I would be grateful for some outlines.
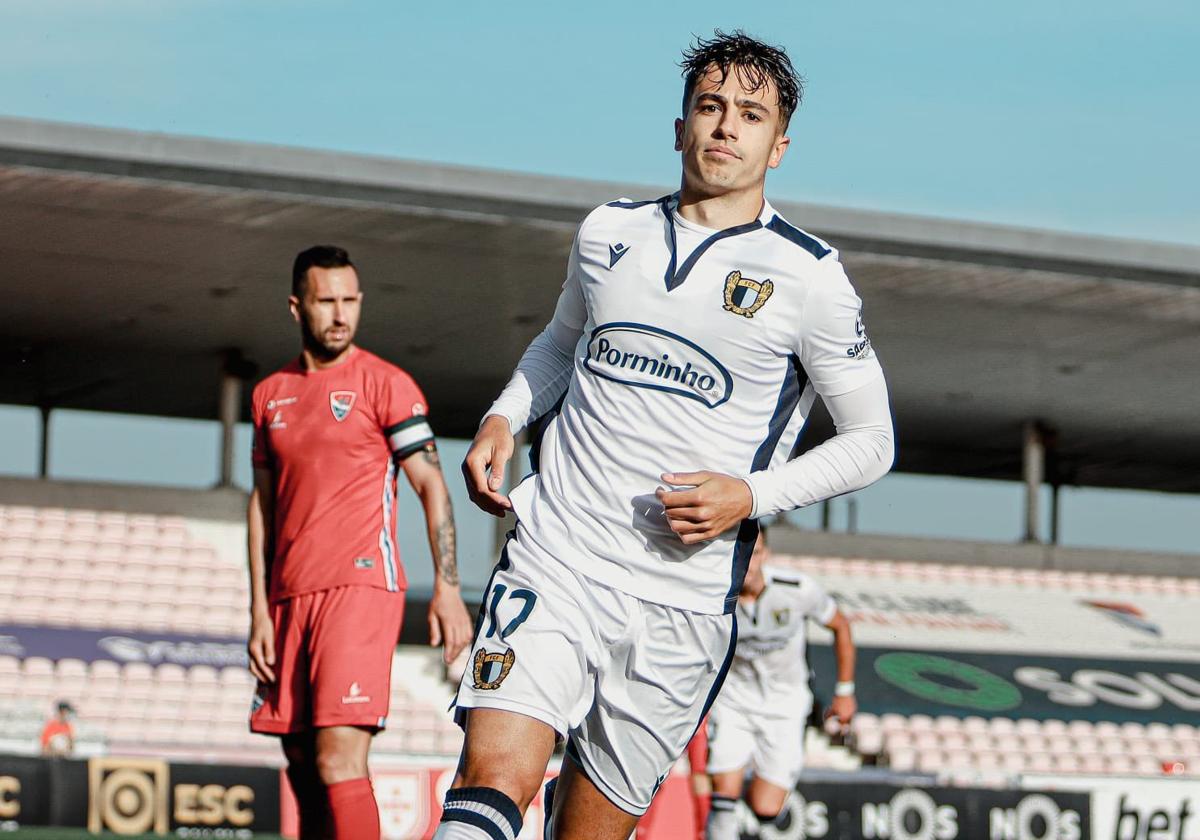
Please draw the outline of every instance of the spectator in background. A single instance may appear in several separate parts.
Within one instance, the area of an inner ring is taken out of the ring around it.
[[[45,756],[52,757],[67,757],[74,753],[75,741],[74,729],[71,721],[75,714],[75,709],[70,703],[61,699],[56,705],[56,714],[47,721],[40,736],[41,753]]]

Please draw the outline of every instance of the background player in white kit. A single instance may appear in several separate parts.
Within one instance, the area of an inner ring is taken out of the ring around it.
[[[735,806],[742,792],[747,766],[754,773],[745,801],[760,823],[770,823],[779,815],[804,765],[804,729],[812,707],[806,659],[806,624],[809,618],[833,630],[837,680],[828,713],[847,726],[857,709],[854,693],[855,650],[848,621],[830,595],[811,577],[798,571],[766,565],[769,561],[764,529],[758,538],[741,591],[737,611],[739,641],[727,679],[710,712],[708,770],[712,778],[713,793],[706,834],[707,840],[739,840],[739,821]]]
[[[683,171],[681,190],[656,201],[615,201],[595,209],[579,227],[553,320],[528,347],[507,387],[488,413],[462,466],[473,501],[491,514],[514,510],[518,522],[487,587],[468,668],[458,691],[456,717],[467,729],[463,752],[436,837],[440,840],[513,840],[538,789],[557,738],[569,739],[548,825],[556,840],[625,840],[695,731],[722,684],[737,638],[733,613],[758,530],[756,519],[858,489],[883,476],[894,461],[892,426],[885,379],[862,327],[861,304],[831,247],[784,221],[763,197],[766,171],[779,165],[789,142],[785,128],[799,100],[799,78],[784,52],[740,34],[720,34],[685,53],[683,115],[674,125]],[[549,413],[534,444],[535,471],[506,497],[498,491],[516,432]],[[797,437],[817,395],[826,403],[838,432],[832,439],[795,458]]]

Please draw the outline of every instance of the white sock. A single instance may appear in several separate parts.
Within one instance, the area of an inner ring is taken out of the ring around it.
[[[738,840],[739,834],[739,825],[736,807],[736,800],[723,796],[713,795],[705,834],[706,840]]]
[[[442,819],[432,840],[515,840],[522,827],[522,815],[513,801],[502,792],[491,788],[476,787],[452,789],[447,792]]]

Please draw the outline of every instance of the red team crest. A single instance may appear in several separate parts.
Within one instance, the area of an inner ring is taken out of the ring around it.
[[[352,391],[342,390],[331,392],[329,396],[331,410],[336,421],[341,422],[348,416],[352,409],[356,399],[356,393]]]

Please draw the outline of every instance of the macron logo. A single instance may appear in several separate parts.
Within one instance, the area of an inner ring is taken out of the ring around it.
[[[610,269],[612,269],[621,258],[628,252],[629,248],[621,243],[614,244],[609,244],[610,260]]]

